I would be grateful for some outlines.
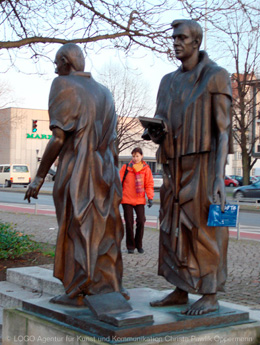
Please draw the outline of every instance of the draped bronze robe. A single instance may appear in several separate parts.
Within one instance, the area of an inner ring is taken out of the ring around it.
[[[105,87],[95,81],[89,73],[76,72],[66,76],[59,76],[53,82],[50,93],[49,104],[50,128],[59,127],[66,133],[65,143],[59,156],[59,160],[53,193],[59,228],[55,258],[54,275],[62,281],[66,292],[72,298],[80,294],[94,294],[121,291],[122,287],[122,260],[120,247],[123,234],[123,227],[119,211],[119,206],[122,193],[118,169],[115,165],[116,156],[114,144],[116,136],[116,123],[117,119],[111,94]]]
[[[183,72],[181,68],[174,72],[164,76],[159,87],[156,112],[155,116],[163,119],[167,127],[167,133],[158,150],[157,155],[158,161],[163,164],[164,174],[164,181],[160,193],[161,200],[160,221],[159,268],[157,272],[174,285],[188,292],[206,294],[223,290],[227,273],[227,265],[228,227],[207,227],[207,221],[209,206],[212,202],[213,188],[216,170],[216,154],[218,145],[219,131],[217,117],[222,116],[221,120],[229,136],[229,152],[232,152],[231,133],[231,110],[222,115],[223,104],[213,105],[215,95],[222,95],[225,102],[231,107],[231,88],[228,73],[210,60],[205,52],[200,52],[200,62],[192,71]]]

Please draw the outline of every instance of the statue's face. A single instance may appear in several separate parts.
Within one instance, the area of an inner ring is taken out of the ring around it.
[[[69,68],[68,64],[62,55],[58,52],[56,55],[54,63],[56,64],[55,73],[57,73],[59,75],[68,75],[69,73]]]
[[[172,36],[174,40],[174,48],[175,54],[177,59],[184,61],[190,58],[198,49],[198,43],[193,37],[189,27],[184,24],[182,24],[175,28],[174,29],[173,36]]]

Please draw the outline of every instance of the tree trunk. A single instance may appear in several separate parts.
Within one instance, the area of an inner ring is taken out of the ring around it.
[[[243,176],[243,185],[248,185],[250,182],[250,157],[247,152],[248,151],[244,151],[243,153],[242,151],[242,158]]]

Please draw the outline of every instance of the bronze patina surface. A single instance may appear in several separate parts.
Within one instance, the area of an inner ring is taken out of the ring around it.
[[[85,61],[81,50],[76,44],[65,44],[58,50],[55,60],[57,77],[52,84],[49,97],[49,106],[50,128],[53,133],[44,153],[36,176],[26,192],[25,199],[36,198],[46,176],[52,164],[59,157],[58,165],[53,192],[59,229],[55,257],[54,276],[62,281],[66,294],[53,298],[51,302],[63,304],[82,305],[84,295],[92,295],[117,291],[122,293],[127,297],[122,287],[122,260],[120,247],[123,234],[123,227],[119,209],[121,199],[122,189],[118,170],[116,166],[117,156],[115,146],[117,117],[115,111],[112,95],[108,89],[94,80],[90,73],[84,72]]]
[[[175,20],[172,24],[175,56],[181,61],[181,66],[175,71],[164,76],[159,86],[155,118],[163,120],[163,125],[153,123],[145,125],[146,129],[143,135],[144,140],[150,139],[160,145],[157,154],[158,162],[162,164],[164,173],[162,186],[160,192],[161,205],[160,214],[159,273],[177,288],[163,300],[151,302],[153,306],[162,306],[182,304],[187,302],[189,293],[197,293],[202,294],[202,298],[183,312],[192,315],[198,315],[210,312],[218,309],[217,291],[223,291],[227,275],[227,265],[228,227],[210,227],[206,225],[210,203],[220,203],[223,212],[225,204],[225,187],[224,180],[227,155],[232,152],[231,131],[231,113],[232,91],[228,72],[209,59],[207,53],[199,50],[202,39],[202,29],[196,21],[190,20]]]

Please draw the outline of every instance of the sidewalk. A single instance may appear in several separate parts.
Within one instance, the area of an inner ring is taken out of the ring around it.
[[[226,293],[220,293],[218,298],[224,301],[238,304],[248,306],[251,310],[260,311],[260,242],[256,241],[242,240],[238,240],[231,239],[229,244],[228,257],[228,277],[226,285]],[[136,251],[134,255],[127,254],[125,243],[125,239],[123,239],[122,246],[122,250],[124,269],[124,284],[125,288],[147,287],[160,290],[174,288],[164,278],[157,276],[159,230],[146,228],[144,238],[144,254],[138,254]],[[9,222],[15,224],[18,230],[33,236],[36,241],[56,244],[57,228],[57,224],[55,216],[26,214],[6,212],[0,211],[0,222]]]

